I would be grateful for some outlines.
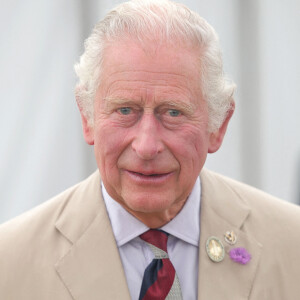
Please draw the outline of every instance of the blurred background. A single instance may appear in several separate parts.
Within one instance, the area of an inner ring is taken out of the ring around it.
[[[0,0],[0,95],[1,99],[0,126],[0,223],[5,221],[43,202],[86,177],[96,169],[92,147],[85,144],[82,133],[80,119],[73,92],[76,79],[73,66],[83,51],[83,43],[90,33],[93,26],[108,10],[121,1],[83,0],[12,0],[8,1]],[[300,0],[189,0],[180,0],[205,18],[218,31],[223,51],[225,70],[237,84],[236,111],[221,149],[215,154],[209,155],[206,167],[252,185],[276,196],[295,203],[300,203]]]

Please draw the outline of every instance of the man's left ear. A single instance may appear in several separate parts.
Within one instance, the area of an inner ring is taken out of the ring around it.
[[[232,101],[230,109],[227,113],[227,115],[221,126],[217,131],[210,133],[209,140],[208,154],[209,153],[213,153],[217,151],[220,147],[222,144],[227,128],[229,122],[234,112],[235,106],[235,105],[234,101]]]

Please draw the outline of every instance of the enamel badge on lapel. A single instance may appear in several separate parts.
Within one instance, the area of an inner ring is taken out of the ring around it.
[[[227,231],[224,236],[226,242],[231,245],[235,245],[237,241],[237,238],[236,234],[232,231]]]
[[[210,259],[215,262],[221,262],[224,258],[225,253],[223,244],[222,243],[219,239],[213,236],[211,237],[209,237],[206,243],[206,251]]]

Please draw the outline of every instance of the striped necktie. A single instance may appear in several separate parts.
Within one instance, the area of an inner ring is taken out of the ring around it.
[[[146,242],[149,246],[155,256],[155,257],[145,270],[140,293],[139,300],[166,300],[164,299],[173,300],[181,300],[182,298],[180,286],[178,278],[175,271],[174,267],[169,259],[167,251],[167,246],[168,234],[164,231],[151,229],[140,236],[140,238]]]

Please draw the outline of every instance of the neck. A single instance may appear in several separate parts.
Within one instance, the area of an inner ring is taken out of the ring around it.
[[[180,202],[168,209],[163,211],[146,213],[147,212],[140,212],[134,211],[128,208],[129,207],[124,207],[127,211],[143,223],[148,227],[152,229],[160,228],[161,227],[165,225],[173,219],[180,212],[183,207],[185,203],[185,200],[184,202]]]

